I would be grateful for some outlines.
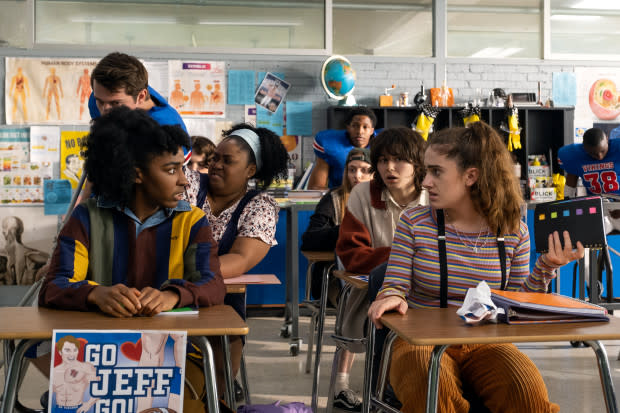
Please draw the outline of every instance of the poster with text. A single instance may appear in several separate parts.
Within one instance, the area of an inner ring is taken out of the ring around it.
[[[6,119],[7,124],[39,124],[43,123],[52,124],[87,124],[90,119],[88,108],[88,99],[91,93],[90,74],[99,59],[30,58],[16,57],[6,57],[5,97]]]
[[[53,355],[50,368],[49,407],[51,413],[64,413],[70,411],[77,411],[85,413],[126,413],[157,412],[182,413],[185,356],[187,336],[184,331],[142,331],[126,330],[108,331],[86,330],[54,330],[52,344]]]
[[[225,62],[188,61],[172,60],[168,62],[169,76],[169,103],[183,116],[199,116],[221,118],[225,117],[226,101],[226,79]]]
[[[32,126],[30,129],[30,160],[33,162],[57,162],[59,158],[60,148],[60,128],[57,126]]]
[[[68,179],[71,183],[73,190],[77,187],[82,173],[84,160],[82,151],[86,136],[88,135],[88,131],[62,131],[61,136],[60,172],[61,179]]]
[[[0,224],[3,229],[0,239],[0,285],[31,285],[35,280],[37,272],[47,261],[50,255],[54,238],[57,232],[58,220],[57,216],[44,216],[43,207],[30,207],[26,208],[17,206],[7,205],[0,207]]]

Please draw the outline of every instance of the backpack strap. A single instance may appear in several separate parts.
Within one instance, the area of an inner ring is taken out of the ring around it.
[[[199,173],[200,180],[199,183],[199,191],[197,195],[197,197],[196,206],[201,209],[202,209],[203,206],[206,200],[208,189],[208,174]]]

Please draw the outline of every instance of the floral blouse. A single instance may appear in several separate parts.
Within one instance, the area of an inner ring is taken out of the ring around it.
[[[278,245],[275,238],[276,226],[278,219],[279,208],[274,198],[265,192],[262,192],[252,198],[245,207],[240,216],[238,224],[238,232],[237,237],[257,238],[271,246]],[[212,228],[213,235],[216,241],[220,241],[225,231],[227,225],[240,200],[239,200],[216,216],[212,214],[211,208],[208,201],[205,201],[202,208],[205,213]],[[196,204],[199,187],[200,177],[198,172],[187,169],[185,172],[190,185],[186,186],[187,199],[192,205]]]

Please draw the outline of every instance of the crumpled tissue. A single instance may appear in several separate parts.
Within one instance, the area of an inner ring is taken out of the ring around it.
[[[503,313],[503,309],[496,306],[491,299],[491,292],[489,286],[485,281],[481,281],[476,288],[469,288],[466,295],[462,306],[457,310],[457,314],[463,318],[467,324],[477,324],[483,321],[497,321],[497,315]]]

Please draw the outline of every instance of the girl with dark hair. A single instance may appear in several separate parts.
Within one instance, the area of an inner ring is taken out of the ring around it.
[[[200,174],[196,171],[186,171],[190,186],[199,181],[199,192],[194,196],[191,190],[188,197],[191,204],[196,205],[204,211],[213,230],[214,237],[218,244],[218,252],[222,276],[228,278],[244,274],[258,264],[267,254],[270,247],[276,244],[275,234],[279,208],[274,198],[264,191],[272,182],[287,178],[289,156],[278,135],[266,128],[256,128],[247,124],[238,124],[223,133],[223,138],[217,146],[208,168],[209,174]],[[242,342],[240,337],[231,339],[231,356],[234,375],[238,371],[241,358]],[[243,294],[227,294],[226,303],[234,307],[245,320],[245,298]],[[250,179],[255,179],[257,189],[251,191],[248,186]]]
[[[539,257],[530,275],[529,270],[529,234],[526,224],[520,220],[521,194],[507,149],[496,131],[483,122],[476,122],[468,128],[454,128],[442,130],[431,136],[424,160],[427,173],[422,185],[428,192],[430,205],[409,209],[402,215],[395,233],[383,286],[368,312],[369,318],[381,329],[380,317],[385,311],[396,310],[403,315],[410,308],[461,306],[466,292],[484,280],[491,288],[545,292],[549,281],[556,276],[555,269],[583,256],[584,250],[580,242],[574,251],[568,233],[564,232],[564,249],[557,232],[549,235],[549,252]],[[463,345],[450,347],[441,361],[438,410],[444,412],[467,412],[470,406],[462,391],[464,384],[471,388],[491,412],[558,412],[560,407],[549,401],[542,377],[530,359],[511,344]],[[398,338],[394,343],[390,369],[390,382],[398,398],[403,403],[402,412],[423,412],[427,380],[428,363],[433,346],[412,346]],[[445,250],[450,254],[440,253],[438,233],[445,232]],[[441,279],[445,277],[447,294],[442,296]],[[443,259],[447,264],[444,271],[439,264]]]
[[[371,141],[370,159],[374,176],[371,181],[358,184],[351,192],[342,221],[336,249],[336,253],[347,271],[358,273],[369,273],[376,267],[386,262],[388,258],[395,228],[399,218],[405,209],[427,203],[421,186],[424,175],[423,158],[425,142],[420,134],[407,127],[387,128]],[[334,406],[348,410],[357,411],[361,410],[361,399],[349,388],[348,379],[355,352],[365,352],[365,346],[351,346],[341,352],[336,380]],[[366,291],[353,290],[347,302],[342,324],[343,328],[342,335],[353,338],[364,338],[364,325],[369,304]]]

